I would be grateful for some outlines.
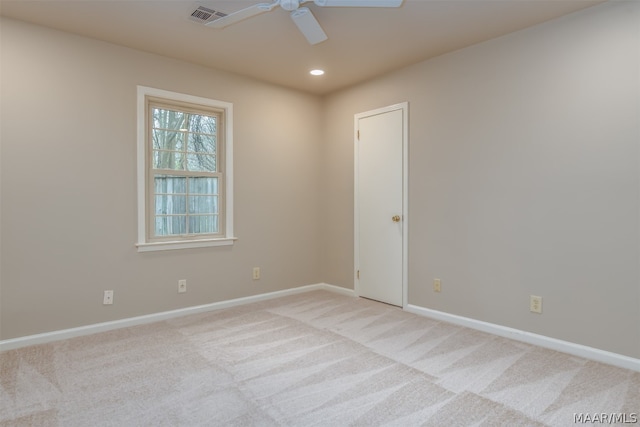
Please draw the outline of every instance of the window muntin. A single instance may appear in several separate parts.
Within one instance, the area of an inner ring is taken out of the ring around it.
[[[233,244],[231,182],[231,119],[232,105],[228,103],[138,86],[138,104],[139,124],[138,141],[139,193],[145,197],[139,200],[139,226],[138,251],[224,245]]]

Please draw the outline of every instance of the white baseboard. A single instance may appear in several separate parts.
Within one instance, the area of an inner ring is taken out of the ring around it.
[[[434,319],[485,332],[495,335],[523,342],[592,360],[615,366],[640,372],[640,359],[630,357],[586,346],[544,336],[495,324],[489,323],[413,305],[406,305],[405,310],[409,312]]]
[[[305,286],[197,306],[106,322],[0,341],[0,352],[38,344],[42,344],[121,328],[145,324],[188,315],[207,312],[317,290],[325,290],[353,297],[357,296],[354,290],[322,283]],[[408,304],[404,309],[408,312],[466,327],[511,339],[570,354],[580,357],[640,372],[640,359],[630,357],[590,347],[498,325]]]
[[[218,302],[157,313],[84,326],[22,337],[0,341],[0,352],[38,344],[42,344],[121,328],[145,324],[188,315],[212,311],[287,296],[317,290],[325,290],[342,294],[348,296],[355,296],[354,291],[349,289],[323,283],[300,287]]]

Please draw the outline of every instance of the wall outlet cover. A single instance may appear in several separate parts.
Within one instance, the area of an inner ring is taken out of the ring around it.
[[[530,311],[534,313],[541,314],[542,312],[542,296],[530,295]]]

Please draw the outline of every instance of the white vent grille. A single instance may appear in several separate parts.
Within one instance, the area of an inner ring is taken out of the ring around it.
[[[203,23],[207,23],[212,22],[223,17],[227,16],[227,14],[222,12],[211,9],[200,5],[197,9],[192,12],[189,19],[196,22]]]

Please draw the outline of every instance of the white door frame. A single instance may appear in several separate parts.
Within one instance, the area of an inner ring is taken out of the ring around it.
[[[360,296],[359,281],[358,272],[360,263],[359,254],[359,184],[358,180],[359,174],[359,140],[358,136],[359,124],[360,119],[397,110],[402,110],[403,123],[402,148],[402,208],[403,212],[402,243],[402,309],[406,308],[408,303],[408,232],[409,226],[408,203],[408,181],[409,139],[408,102],[400,103],[365,112],[354,115],[354,265],[354,291],[356,296]]]

